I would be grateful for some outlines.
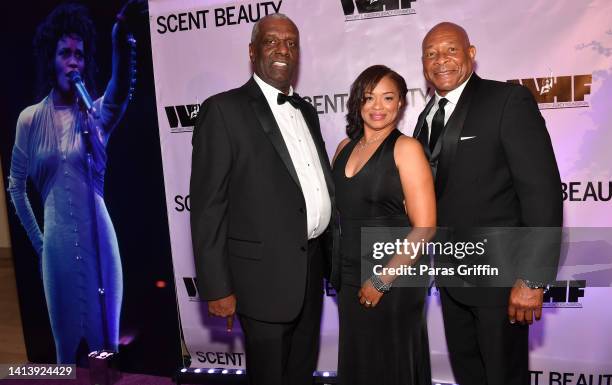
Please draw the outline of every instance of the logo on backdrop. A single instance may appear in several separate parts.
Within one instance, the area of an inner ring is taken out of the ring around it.
[[[562,195],[564,201],[579,202],[609,202],[612,198],[612,181],[571,181],[562,183]]]
[[[190,196],[188,195],[175,195],[174,200],[175,205],[174,207],[175,211],[180,212],[186,212],[190,211]]]
[[[543,304],[543,308],[583,308],[582,304],[578,301],[585,296],[586,280],[573,280],[569,281],[556,281],[549,285],[548,290],[544,293]],[[428,296],[431,297],[439,296],[439,289],[435,286],[435,282],[433,280],[428,287]]]
[[[349,94],[345,92],[334,92],[336,93],[331,93],[316,95],[311,95],[301,96],[314,107],[318,114],[345,114],[347,111],[347,105]],[[408,108],[413,108],[418,111],[421,107],[421,106],[426,104],[430,89],[415,88],[409,88],[406,95],[408,106]]]
[[[333,297],[337,296],[337,293],[335,289],[327,279],[324,281],[324,285],[325,295],[329,297]]]
[[[544,293],[543,306],[545,308],[582,308],[582,304],[578,301],[585,295],[586,280],[572,280],[568,281],[556,281],[549,285],[549,289]]]
[[[303,96],[303,99],[310,103],[314,107],[318,114],[345,113],[346,111],[346,104],[348,100],[348,93],[333,93],[335,94],[330,94],[307,96]]]
[[[189,104],[183,105],[165,106],[164,109],[171,132],[172,133],[179,133],[192,132],[199,112],[200,104]],[[315,108],[318,114],[345,114],[347,111],[347,105],[349,94],[345,92],[337,92],[326,94],[305,96],[301,96]],[[421,105],[426,105],[429,89],[415,88],[409,88],[407,94],[408,108],[417,108]]]
[[[158,16],[156,20],[157,27],[156,32],[161,35],[168,33],[173,33],[187,31],[236,25],[243,24],[254,23],[268,14],[280,12],[282,0],[275,1],[266,1],[215,8],[216,9],[203,9]]]
[[[530,384],[539,385],[598,385],[611,385],[612,374],[583,373],[577,372],[557,372],[553,371],[547,372],[543,370],[539,371],[534,370],[530,370]]]
[[[197,278],[195,277],[182,277],[184,286],[184,289],[188,297],[189,301],[196,302],[201,302],[201,299],[199,297],[197,286]]]
[[[179,133],[192,132],[199,112],[200,104],[189,104],[183,105],[165,106],[164,108],[168,123],[171,133]],[[315,108],[318,114],[334,114],[339,113],[344,115],[347,111],[347,105],[349,94],[345,92],[337,92],[335,93],[317,95],[303,96],[303,98]],[[408,88],[407,99],[409,108],[415,107],[426,103],[429,89],[417,88]]]
[[[245,365],[245,353],[241,352],[208,352],[196,351],[196,355],[197,359],[200,363],[206,363],[218,365],[224,365],[237,366],[241,367]]]
[[[427,294],[429,297],[434,296],[439,296],[439,289],[435,284],[435,280],[431,280],[431,281],[428,287]]]
[[[508,82],[522,85],[527,87],[532,93],[537,102],[540,109],[557,109],[566,108],[589,107],[590,105],[586,98],[591,92],[592,74],[560,76],[553,76],[552,71],[549,77],[517,79],[508,80]]]
[[[412,15],[417,13],[411,6],[417,0],[340,0],[345,17],[345,21],[351,21],[378,18],[395,16]]]
[[[198,291],[197,286],[197,277],[182,277],[185,292],[187,295],[189,301],[196,302],[201,302]],[[325,280],[324,288],[325,290],[325,295],[329,297],[335,297],[337,294],[336,290],[334,289],[329,281]]]
[[[172,133],[177,133],[192,132],[200,108],[199,104],[192,104],[188,105],[166,106],[164,108],[168,121],[168,123]]]

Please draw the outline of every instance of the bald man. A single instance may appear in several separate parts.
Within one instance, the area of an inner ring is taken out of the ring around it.
[[[435,88],[435,93],[419,117],[414,134],[421,142],[429,159],[435,178],[439,226],[453,228],[456,235],[462,230],[478,228],[486,234],[493,228],[518,228],[536,233],[535,227],[552,229],[556,235],[562,223],[562,209],[561,182],[550,138],[536,102],[527,88],[518,85],[482,79],[474,72],[476,50],[464,29],[456,24],[445,22],[434,26],[426,35],[422,44],[422,62],[425,79]],[[471,279],[469,283],[439,279],[446,338],[455,379],[460,385],[487,384],[529,384],[528,357],[528,326],[540,318],[545,283],[554,280],[559,253],[559,243],[556,237],[542,236],[538,233],[522,244],[518,252],[508,253],[515,245],[510,243],[499,248],[502,252],[487,251],[483,263],[500,262],[508,283],[494,282],[485,286],[482,278]]]
[[[331,171],[315,108],[294,92],[292,84],[297,74],[300,51],[298,27],[287,16],[276,13],[261,18],[253,27],[248,51],[254,73],[244,86],[209,97],[202,105],[194,130],[191,180],[190,184],[192,237],[200,298],[207,301],[209,314],[226,318],[228,330],[232,329],[234,313],[238,315],[245,339],[246,373],[249,385],[312,385],[318,354],[319,331],[323,299],[323,272],[326,261],[325,233],[331,218],[334,188]]]

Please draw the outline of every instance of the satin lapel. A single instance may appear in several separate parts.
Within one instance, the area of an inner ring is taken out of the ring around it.
[[[454,110],[445,127],[442,139],[440,154],[437,169],[435,184],[436,195],[438,199],[442,196],[447,183],[452,162],[456,153],[458,143],[469,109],[470,104],[477,89],[479,84],[480,78],[474,73],[466,85]]]
[[[415,129],[413,133],[413,138],[418,139],[422,129],[426,121],[426,117],[429,112],[433,106],[435,97],[431,97],[430,101],[427,104],[425,108],[421,113],[418,118],[417,123]],[[427,145],[423,145],[423,148],[428,158],[428,160],[431,159],[431,153]]]
[[[292,178],[301,190],[301,186],[295,168],[293,164],[288,150],[277,123],[265,97],[256,82],[252,79],[244,86],[251,98],[250,103],[260,124],[260,126],[267,136],[283,162]]]
[[[320,130],[316,130],[318,126],[317,122],[317,118],[308,107],[310,106],[301,106],[300,109],[308,127],[316,148],[326,182],[329,193],[331,197],[335,197],[335,189],[331,172],[331,168],[328,156]],[[302,103],[309,103],[303,100],[302,100]]]

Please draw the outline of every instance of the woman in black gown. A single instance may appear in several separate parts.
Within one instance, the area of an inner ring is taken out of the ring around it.
[[[414,139],[403,135],[396,127],[405,106],[407,89],[404,78],[382,64],[365,69],[352,84],[348,103],[347,126],[347,138],[340,143],[334,159],[333,172],[341,232],[339,261],[334,264],[340,269],[339,309],[340,317],[340,334],[338,372],[339,384],[352,385],[431,385],[429,353],[424,306],[428,280],[424,277],[407,277],[390,289],[386,287],[393,282],[395,275],[370,276],[372,270],[361,269],[361,227],[412,227],[412,233],[425,229],[426,238],[435,226],[435,197],[431,172],[420,143]],[[424,261],[397,255],[381,262],[386,266],[419,263]]]

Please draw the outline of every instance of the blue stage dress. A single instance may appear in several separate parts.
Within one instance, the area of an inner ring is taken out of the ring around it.
[[[9,178],[9,190],[16,212],[41,260],[41,269],[51,326],[55,342],[58,363],[75,363],[78,345],[83,338],[91,351],[104,348],[104,327],[108,336],[108,348],[116,350],[118,344],[120,312],[123,291],[121,261],[115,232],[103,199],[104,177],[106,166],[106,146],[110,133],[125,111],[128,97],[117,97],[116,88],[109,85],[106,94],[95,102],[100,115],[97,119],[90,116],[76,105],[68,107],[54,107],[52,93],[39,103],[25,109],[19,116]],[[44,204],[43,231],[39,228],[29,202],[26,190],[26,180],[29,176]],[[88,166],[83,129],[90,127],[93,153],[92,179],[88,175]],[[106,318],[102,314],[101,298],[105,304]]]

